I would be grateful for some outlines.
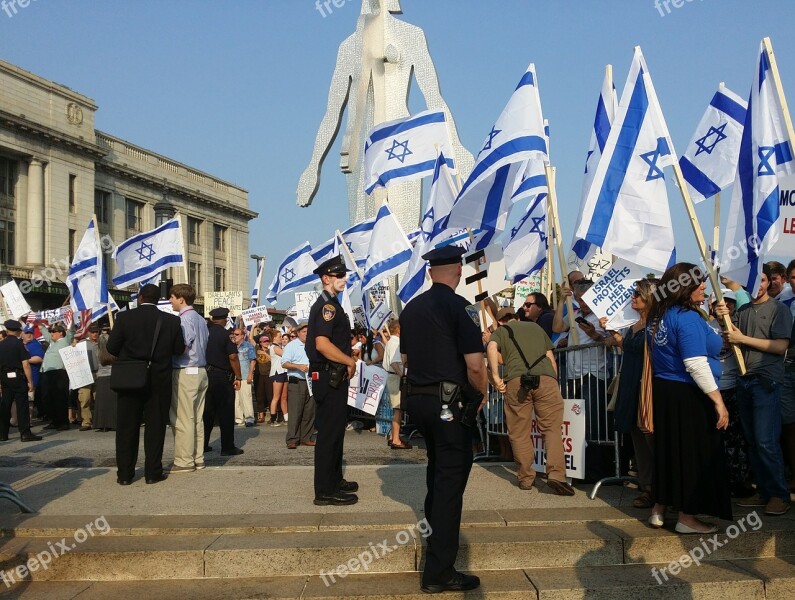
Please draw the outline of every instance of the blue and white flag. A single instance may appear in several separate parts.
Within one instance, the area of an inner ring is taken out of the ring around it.
[[[581,194],[580,209],[578,213],[578,220],[575,226],[575,232],[579,230],[581,225],[588,195],[592,187],[598,164],[605,148],[618,107],[618,102],[615,86],[610,75],[606,73],[602,86],[597,104],[592,133],[585,165],[585,172]],[[568,262],[572,267],[577,268],[588,261],[588,259],[600,250],[597,246],[583,239],[578,239],[576,232],[572,244],[572,253],[574,257],[570,256]]]
[[[376,330],[381,330],[393,313],[389,308],[384,301],[379,301],[372,309],[369,313],[367,319],[371,329]]]
[[[283,293],[308,284],[317,283],[319,280],[317,275],[312,272],[318,267],[311,255],[312,248],[307,242],[291,251],[281,263],[269,288],[266,301],[274,305],[279,295]]]
[[[409,264],[401,280],[401,286],[397,294],[404,303],[408,303],[414,297],[429,287],[426,276],[427,270],[427,262],[421,257],[432,248],[431,240],[440,236],[444,230],[443,224],[451,209],[457,195],[457,191],[448,171],[444,155],[440,153],[437,159],[425,213],[422,220],[419,237],[414,246]]]
[[[412,248],[398,221],[385,201],[378,211],[367,256],[363,275],[362,288],[363,293],[384,279],[402,272],[409,261],[412,253]]]
[[[545,265],[548,244],[546,211],[547,199],[547,193],[537,195],[529,205],[525,214],[512,230],[508,239],[503,241],[503,253],[505,264],[506,276],[512,283],[516,283],[525,277],[533,275]]]
[[[635,47],[633,60],[614,123],[607,140],[582,212],[582,217],[576,236],[630,262],[664,272],[674,255],[674,238],[663,167],[672,165],[676,159],[672,142],[640,47]]]
[[[259,294],[262,283],[262,279],[264,270],[265,259],[258,259],[258,263],[257,274],[254,287],[252,291],[251,296],[250,308],[253,308],[259,305]]]
[[[364,165],[365,171],[365,192],[371,194],[376,187],[387,186],[394,181],[406,181],[432,175],[437,154],[437,148],[449,157],[453,156],[444,110],[428,110],[409,117],[380,124],[371,131],[365,143]],[[448,161],[449,168],[454,169],[454,163],[451,157]]]
[[[117,287],[125,287],[151,278],[155,275],[171,267],[184,266],[184,254],[182,234],[179,217],[174,217],[153,230],[136,235],[120,244],[115,250],[113,254],[117,264],[117,274],[112,280]]]
[[[95,222],[92,218],[76,251],[69,270],[66,282],[71,295],[70,303],[75,311],[93,310],[100,306],[108,303],[108,295],[106,275],[103,263],[103,254],[99,244]]]
[[[721,84],[712,99],[679,163],[693,202],[698,203],[718,193],[726,188],[734,181],[747,107],[747,103],[733,92]]]
[[[793,143],[788,134],[782,100],[777,93],[770,58],[763,42],[760,46],[758,62],[750,94],[740,149],[736,178],[734,183],[721,265],[722,273],[744,286],[753,297],[757,294],[765,254],[777,240],[779,232],[779,177],[795,174],[795,162],[793,158]]]
[[[91,317],[91,322],[95,322],[108,314],[108,307],[113,312],[119,312],[120,308],[110,293],[108,293],[108,302],[97,307],[93,309]]]
[[[479,153],[473,169],[460,191],[446,224],[447,228],[467,228],[496,231],[503,231],[512,205],[512,198],[525,173],[528,160],[537,160],[543,163],[548,157],[544,122],[534,65],[530,64],[506,106],[489,133]]]
[[[342,237],[348,248],[357,260],[362,260],[366,257],[369,247],[373,229],[375,222],[375,218],[371,218],[348,228],[341,233]],[[336,235],[324,243],[312,249],[312,257],[315,262],[319,264],[339,254],[336,237]]]

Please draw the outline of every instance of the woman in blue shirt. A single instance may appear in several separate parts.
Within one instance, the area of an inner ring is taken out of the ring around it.
[[[647,334],[650,345],[653,373],[654,472],[652,492],[655,502],[649,522],[652,527],[662,527],[666,505],[680,511],[675,530],[680,533],[714,533],[717,528],[698,520],[695,515],[707,514],[726,519],[732,519],[728,473],[720,433],[728,424],[728,415],[717,385],[721,371],[719,356],[722,346],[722,337],[709,326],[701,309],[705,295],[705,278],[699,268],[690,263],[678,263],[665,272],[656,291],[648,320]]]

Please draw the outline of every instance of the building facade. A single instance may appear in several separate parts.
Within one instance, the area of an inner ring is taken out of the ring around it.
[[[94,128],[97,105],[92,99],[0,60],[0,265],[18,282],[33,309],[61,306],[68,291],[64,283],[71,260],[92,215],[96,215],[104,249],[109,284],[116,268],[110,256],[113,246],[140,232],[147,231],[176,214],[180,216],[187,262],[185,269],[171,269],[169,275],[176,282],[190,281],[201,297],[205,291],[249,290],[248,224],[258,214],[249,210],[247,190]],[[118,302],[128,301],[130,290],[114,290],[111,283],[111,292]]]

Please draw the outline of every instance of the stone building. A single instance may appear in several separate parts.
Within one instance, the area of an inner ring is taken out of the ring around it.
[[[151,229],[177,211],[181,219],[187,262],[186,269],[172,269],[170,274],[176,282],[187,280],[197,288],[199,296],[212,290],[249,290],[248,223],[258,215],[248,208],[248,193],[244,189],[94,128],[97,104],[90,98],[0,60],[0,280],[12,276],[21,286],[33,309],[61,306],[66,296],[65,278],[75,250],[93,214],[97,216],[100,233],[117,245],[134,234]],[[129,300],[129,290],[114,290],[111,283],[111,292],[119,303]],[[116,266],[108,253],[105,258],[109,284]]]

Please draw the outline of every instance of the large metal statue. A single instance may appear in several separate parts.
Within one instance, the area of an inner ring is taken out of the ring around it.
[[[348,118],[342,141],[340,167],[347,177],[350,223],[356,223],[374,216],[387,191],[381,188],[368,196],[364,191],[362,157],[365,138],[374,124],[409,116],[408,97],[413,72],[429,109],[443,109],[447,116],[456,165],[463,179],[471,171],[474,161],[472,156],[460,143],[452,116],[441,95],[435,69],[429,53],[424,33],[420,28],[393,17],[391,13],[402,13],[399,0],[364,0],[356,31],[340,45],[328,99],[327,109],[317,135],[311,160],[300,179],[297,192],[297,201],[300,206],[310,205],[319,187],[322,164],[339,131],[344,110],[348,106]],[[421,180],[393,185],[388,190],[388,198],[392,209],[407,232],[418,227],[421,207]]]

